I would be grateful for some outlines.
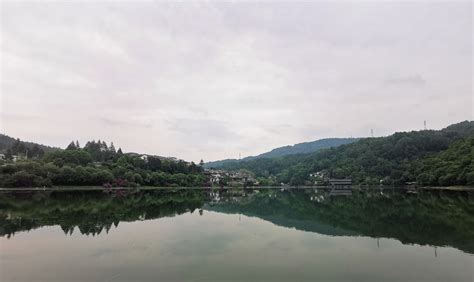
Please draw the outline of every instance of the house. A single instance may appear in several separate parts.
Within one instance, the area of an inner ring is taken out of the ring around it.
[[[211,185],[220,185],[239,186],[243,186],[250,182],[255,184],[255,178],[249,173],[245,171],[239,171],[229,172],[224,170],[214,169],[207,169],[203,172],[207,177]]]
[[[12,158],[13,162],[19,161],[21,160],[25,160],[27,159],[26,156],[22,155],[13,155]]]
[[[245,171],[236,171],[238,172],[233,172],[229,174],[230,180],[229,186],[243,186],[250,182],[250,183],[254,183],[256,181],[253,176],[249,173]]]
[[[331,190],[329,195],[332,196],[348,196],[352,195],[352,180],[350,179],[330,179],[329,182],[333,188]]]
[[[322,178],[326,177],[327,173],[324,171],[318,171],[320,172],[311,173],[309,176],[313,178]]]
[[[328,183],[328,181],[329,177],[327,171],[323,171],[320,171],[309,174],[312,184],[317,185],[324,185]]]
[[[208,179],[210,184],[213,185],[217,185],[221,184],[222,180],[229,175],[228,174],[227,172],[223,170],[213,169],[206,169],[204,172]]]

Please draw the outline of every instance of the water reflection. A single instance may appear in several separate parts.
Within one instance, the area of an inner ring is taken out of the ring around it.
[[[405,244],[415,244],[437,246],[450,246],[468,253],[474,253],[474,196],[472,192],[436,191],[421,191],[416,194],[408,194],[395,191],[359,191],[334,197],[330,190],[304,189],[273,189],[251,190],[247,189],[213,190],[178,190],[151,190],[107,193],[86,191],[65,192],[5,193],[0,194],[0,235],[14,240],[14,235],[19,232],[32,230],[40,227],[59,225],[67,236],[78,232],[84,235],[97,235],[118,227],[119,223],[170,217],[185,213],[197,213],[201,215],[207,211],[229,214],[240,214],[265,220],[279,226],[333,236],[366,236],[376,238],[394,238]]]

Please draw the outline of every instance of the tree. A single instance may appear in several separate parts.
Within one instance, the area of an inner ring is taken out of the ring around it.
[[[14,143],[11,148],[12,152],[12,154],[16,155],[20,154],[25,155],[27,154],[27,148],[24,143],[19,140],[21,139],[16,139]]]
[[[149,170],[153,171],[157,171],[161,169],[161,160],[157,157],[153,156],[149,156],[148,159],[147,166]]]
[[[111,142],[109,147],[109,151],[113,153],[114,155],[116,152],[116,150],[114,145],[113,142]]]
[[[76,143],[73,141],[72,140],[68,146],[67,146],[66,150],[75,150],[79,148],[76,147]]]
[[[5,159],[7,160],[11,160],[13,155],[12,150],[11,148],[8,148],[5,154]]]

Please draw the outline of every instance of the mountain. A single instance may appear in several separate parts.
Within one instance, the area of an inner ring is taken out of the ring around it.
[[[261,154],[254,158],[271,158],[280,157],[288,155],[312,153],[322,149],[334,147],[355,142],[359,140],[358,138],[325,138],[327,139],[322,139],[315,141],[296,144],[292,146],[287,146],[281,147],[274,149],[269,152]]]
[[[247,161],[264,158],[274,158],[281,157],[289,155],[302,154],[306,154],[315,152],[319,150],[334,147],[355,142],[359,140],[359,138],[327,138],[309,142],[300,143],[293,145],[285,146],[277,148],[265,153],[259,154],[261,155],[247,157],[240,160],[234,159],[229,159],[205,163],[204,166],[206,168],[221,168],[224,166],[231,164],[235,164],[243,161]]]
[[[273,176],[276,180],[274,184],[283,183],[294,185],[313,184],[316,180],[324,182],[328,178],[351,178],[354,184],[369,185],[378,185],[382,183],[386,185],[403,185],[407,182],[416,181],[423,185],[443,186],[460,185],[474,185],[474,162],[472,162],[474,149],[474,121],[465,121],[447,127],[441,130],[427,130],[407,132],[399,132],[386,137],[370,138],[364,138],[352,143],[333,148],[320,150],[310,154],[289,155],[279,158],[264,158],[224,164],[221,168],[231,170],[245,169],[252,172],[258,177],[264,177]],[[309,175],[319,171],[324,179],[314,179]]]
[[[36,147],[44,151],[45,153],[57,150],[60,148],[56,148],[44,145],[31,142],[22,141],[0,133],[0,152],[5,152],[9,149],[11,149],[17,145],[21,145],[18,147],[25,148],[31,150]],[[13,152],[16,153],[18,152]],[[23,153],[25,152],[20,152]]]

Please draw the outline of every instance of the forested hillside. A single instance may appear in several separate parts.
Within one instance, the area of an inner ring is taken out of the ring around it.
[[[155,156],[144,156],[136,154],[124,154],[120,148],[116,150],[114,144],[107,145],[103,140],[87,142],[82,148],[77,141],[72,143],[64,150],[57,150],[47,153],[41,157],[18,162],[5,161],[0,167],[0,187],[26,187],[95,185],[116,186],[120,187],[145,185],[152,186],[199,186],[204,185],[205,178],[201,167],[192,163],[162,159]]]
[[[211,162],[205,163],[204,168],[220,168],[224,166],[237,163],[243,161],[247,161],[264,158],[273,158],[285,156],[289,155],[302,154],[306,154],[315,152],[322,149],[334,147],[355,142],[359,140],[359,138],[327,138],[309,142],[300,143],[290,146],[286,146],[277,148],[265,153],[259,154],[261,155],[247,157],[240,160],[232,159]]]
[[[43,157],[44,153],[55,151],[59,149],[56,148],[31,142],[22,141],[0,133],[0,153],[6,154],[8,156],[20,154],[21,155],[27,155],[31,158]]]
[[[399,185],[418,180],[424,185],[442,185],[440,186],[474,184],[472,173],[472,156],[473,144],[470,138],[474,137],[474,121],[465,121],[448,127],[440,131],[428,130],[396,133],[388,137],[372,138],[365,138],[354,143],[340,146],[336,148],[325,149],[312,154],[296,155],[272,159],[261,159],[225,165],[224,168],[229,170],[244,169],[250,170],[260,177],[274,176],[277,183],[283,182],[293,185],[299,185],[311,183],[310,174],[320,172],[328,177],[339,178],[352,178],[354,183],[359,184],[377,185],[381,183],[388,185]]]
[[[453,142],[448,149],[429,157],[423,159],[414,165],[415,175],[417,175],[417,181],[422,185],[440,185],[444,186],[460,184],[474,184],[474,137],[472,137]]]

